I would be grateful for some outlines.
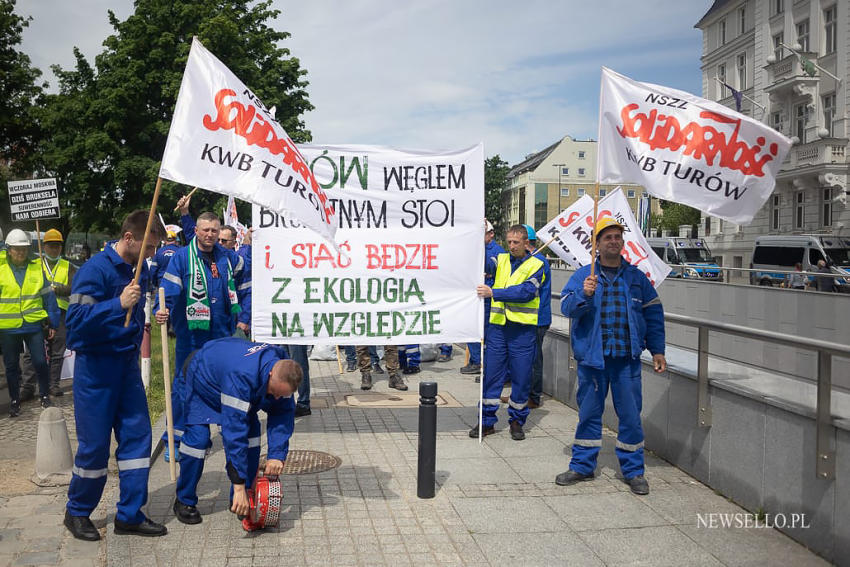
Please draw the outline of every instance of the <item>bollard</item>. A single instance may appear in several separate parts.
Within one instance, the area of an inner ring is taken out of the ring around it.
[[[436,382],[421,382],[419,386],[420,401],[419,414],[418,468],[417,480],[418,478],[417,494],[418,498],[433,498],[435,494],[436,438],[436,420],[437,414],[436,397],[438,389]]]
[[[38,423],[38,432],[36,446],[35,476],[33,480],[40,485],[46,485],[69,484],[73,462],[72,453],[66,423],[62,410],[56,407],[51,407],[43,410]]]

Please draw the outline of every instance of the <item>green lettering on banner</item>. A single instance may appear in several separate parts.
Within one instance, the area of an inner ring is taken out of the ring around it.
[[[350,332],[346,331],[342,331],[342,329],[349,317],[349,314],[346,312],[339,312],[334,314],[336,320],[337,318],[335,336],[341,336],[346,337],[350,336]]]
[[[420,336],[423,334],[421,330],[417,330],[416,328],[419,324],[419,322],[422,318],[422,313],[418,311],[415,311],[412,313],[414,317],[409,326],[407,330],[407,335],[414,336]]]
[[[405,302],[409,301],[410,296],[412,295],[416,296],[420,303],[425,304],[424,293],[419,287],[417,279],[413,278],[410,283],[406,293]]]
[[[338,303],[339,301],[333,288],[339,278],[325,278],[324,285],[324,303]]]
[[[321,280],[319,279],[321,278],[311,277],[304,278],[305,290],[305,296],[304,303],[321,303],[321,297],[313,297],[313,294],[319,291],[313,284]]]
[[[325,328],[328,336],[333,336],[333,315],[328,313],[314,313],[313,328],[314,329],[313,336],[322,336],[322,327]]]
[[[427,312],[428,318],[428,334],[436,334],[440,332],[438,327],[440,322],[439,316],[441,311],[437,310],[431,310]]]
[[[304,331],[300,321],[300,314],[296,313],[291,314],[291,319],[289,319],[289,314],[285,312],[279,314],[272,312],[272,336],[277,337],[279,332],[281,337],[304,336]]]

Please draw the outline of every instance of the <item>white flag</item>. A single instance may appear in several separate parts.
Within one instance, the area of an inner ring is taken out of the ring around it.
[[[671,88],[634,81],[603,67],[600,100],[599,135],[597,179],[600,184],[633,182],[642,185],[654,196],[694,207],[708,214],[739,224],[749,224],[774,189],[776,175],[791,145],[790,139],[757,121],[717,103]]]
[[[336,216],[331,203],[293,142],[256,95],[194,38],[183,78],[160,170],[160,176],[183,184],[196,186],[258,204],[289,218],[295,219],[333,243],[336,226]]]
[[[589,264],[591,260],[593,219],[593,200],[585,195],[538,232],[544,241],[558,236],[549,248],[574,268]],[[622,190],[618,187],[599,201],[597,208],[597,220],[607,217],[613,218],[625,227],[623,236],[624,240],[623,257],[647,276],[654,286],[658,287],[672,270],[652,250],[641,231]]]

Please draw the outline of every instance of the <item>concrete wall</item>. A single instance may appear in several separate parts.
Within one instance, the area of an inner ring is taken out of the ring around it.
[[[711,428],[697,427],[697,386],[694,372],[669,370],[657,375],[646,362],[643,373],[643,422],[647,448],[752,512],[761,511],[772,514],[804,514],[811,528],[783,529],[786,534],[839,565],[850,565],[850,432],[845,428],[833,428],[837,458],[836,480],[827,482],[815,476],[815,423],[813,419],[771,403],[768,397],[758,399],[733,392],[715,383],[710,389],[713,423]],[[544,390],[557,399],[575,408],[576,372],[567,334],[564,330],[550,330],[544,341]],[[617,420],[609,395],[603,420],[606,426],[616,430]]]

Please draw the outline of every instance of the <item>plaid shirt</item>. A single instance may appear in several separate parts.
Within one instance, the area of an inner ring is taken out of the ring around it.
[[[610,280],[605,268],[600,269],[600,275],[599,280],[602,284],[603,288],[601,311],[601,324],[603,348],[603,355],[607,357],[625,357],[631,354],[627,307],[627,298],[628,294],[622,274],[622,265]]]

